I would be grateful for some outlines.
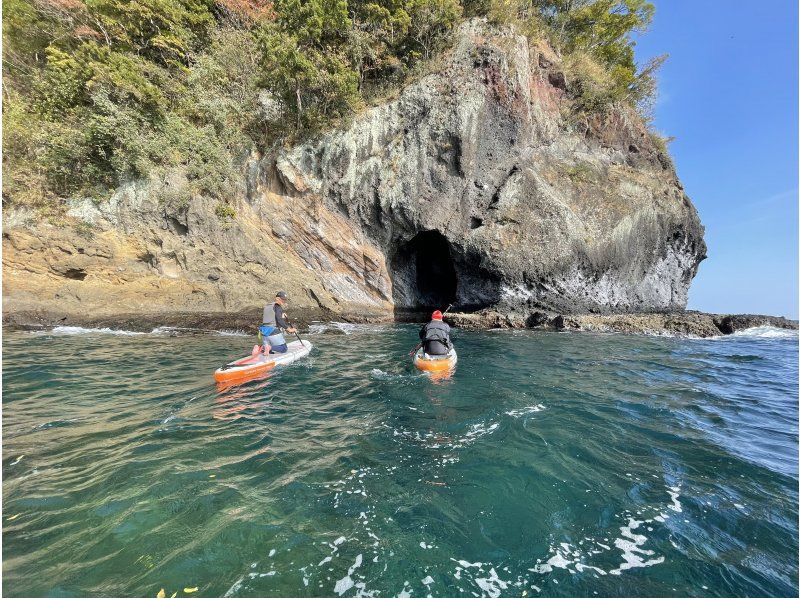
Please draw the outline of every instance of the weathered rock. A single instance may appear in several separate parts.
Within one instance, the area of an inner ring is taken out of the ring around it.
[[[140,312],[132,313],[120,312],[109,315],[95,314],[61,314],[50,311],[15,311],[5,315],[4,324],[9,329],[32,329],[51,328],[57,326],[77,326],[89,328],[107,328],[139,332],[150,332],[156,329],[173,329],[181,334],[201,334],[220,330],[239,331],[256,335],[261,316],[261,308],[253,308],[240,311],[208,312]],[[310,324],[317,322],[328,322],[334,317],[338,320],[348,322],[352,319],[334,314],[328,310],[301,308],[292,310],[291,317],[292,321],[302,333]],[[357,322],[376,323],[386,323],[392,319],[385,313],[375,313],[364,312],[357,317]],[[333,328],[329,333],[334,334],[340,332]]]
[[[216,214],[217,201],[195,195],[181,204],[164,197],[160,181],[142,181],[123,186],[106,202],[96,205],[88,200],[75,202],[67,215],[75,219],[65,227],[43,223],[5,228],[3,238],[4,316],[16,311],[59,313],[80,317],[140,313],[234,312],[259,306],[281,288],[289,292],[292,306],[351,312],[389,312],[388,290],[369,286],[383,258],[343,217],[316,203],[303,202],[293,205],[264,187],[236,202],[234,219],[222,218]]]
[[[4,318],[24,311],[82,320],[119,314],[252,313],[279,288],[289,291],[293,306],[338,315],[415,310],[452,304],[463,310],[492,307],[499,326],[540,325],[559,314],[674,311],[685,307],[688,287],[705,253],[702,226],[667,157],[654,146],[643,122],[631,111],[619,110],[578,122],[568,117],[573,101],[557,55],[547,48],[531,48],[524,37],[475,19],[461,25],[440,70],[405,88],[395,100],[359,113],[348,126],[271,156],[252,155],[243,161],[225,210],[215,200],[192,193],[185,173],[174,171],[164,178],[126,183],[107,202],[72,201],[66,227],[40,223],[20,211],[6,217],[3,241]],[[279,110],[270,96],[261,97],[261,110]]]
[[[757,315],[719,315],[690,311],[667,313],[621,314],[551,314],[536,312],[525,319],[513,314],[504,314],[489,309],[467,314],[455,313],[446,315],[447,322],[456,327],[468,330],[482,330],[498,328],[534,328],[550,330],[569,330],[595,332],[609,332],[638,334],[688,336],[705,338],[731,334],[738,331],[760,326],[768,326],[792,330],[798,330],[798,322],[780,317]]]
[[[756,327],[767,326],[785,329],[798,329],[798,322],[781,317],[758,315],[742,314],[738,315],[713,316],[715,326],[724,334],[731,334],[738,331]]]
[[[504,311],[548,309],[564,312],[668,311],[685,308],[688,287],[705,253],[703,230],[694,207],[678,186],[674,170],[660,158],[641,120],[629,112],[614,112],[579,132],[563,115],[570,106],[549,59],[535,60],[526,39],[505,29],[495,30],[477,20],[464,25],[443,69],[406,88],[396,100],[358,116],[347,130],[335,131],[285,153],[280,163],[291,164],[291,185],[298,191],[321,196],[329,209],[343,213],[384,254],[395,307],[406,308],[454,303],[465,309],[499,305]],[[618,163],[618,155],[630,155],[628,163]]]

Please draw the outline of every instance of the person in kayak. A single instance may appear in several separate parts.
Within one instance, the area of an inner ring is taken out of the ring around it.
[[[453,345],[450,339],[450,329],[449,325],[443,322],[443,315],[441,311],[435,310],[431,317],[431,321],[423,326],[419,333],[419,335],[424,352],[429,355],[440,356],[447,355]]]
[[[280,290],[276,295],[274,303],[266,304],[263,311],[262,324],[259,328],[259,333],[262,340],[264,353],[285,353],[288,349],[286,341],[283,335],[283,330],[290,333],[295,333],[296,329],[292,327],[286,319],[284,312],[284,306],[288,303],[288,298],[286,292]]]

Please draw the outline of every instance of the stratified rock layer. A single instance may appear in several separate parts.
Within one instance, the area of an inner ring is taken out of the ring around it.
[[[71,316],[241,311],[255,308],[280,288],[288,290],[295,306],[339,314],[380,313],[454,304],[464,310],[492,307],[505,312],[608,313],[670,311],[684,309],[689,285],[705,252],[703,230],[694,207],[684,193],[669,158],[658,150],[640,119],[628,110],[613,110],[604,117],[574,118],[570,82],[548,48],[531,47],[525,38],[476,20],[462,24],[438,71],[405,88],[396,99],[357,115],[349,125],[272,156],[251,155],[242,165],[237,194],[229,199],[236,215],[231,219],[215,200],[197,195],[185,201],[188,180],[178,171],[163,179],[129,183],[106,202],[72,201],[67,226],[33,222],[23,213],[5,213],[3,247],[4,313],[35,312]]]
[[[564,116],[573,104],[563,88],[564,78],[544,49],[530,49],[526,38],[474,21],[464,25],[444,69],[405,89],[398,99],[359,116],[351,126],[288,152],[277,164],[295,188],[322,197],[329,209],[341,212],[383,251],[392,285],[392,299],[398,308],[455,303],[462,307],[546,308],[567,312],[593,311],[612,312],[677,310],[685,307],[689,285],[706,251],[699,217],[678,181],[669,159],[655,148],[642,122],[628,111],[611,112],[605,119],[575,124]]]

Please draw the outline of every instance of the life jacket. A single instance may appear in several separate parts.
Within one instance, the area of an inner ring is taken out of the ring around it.
[[[275,312],[275,308],[276,302],[265,305],[263,312],[262,323],[269,326],[277,327],[277,324]]]
[[[433,320],[425,325],[423,343],[427,344],[428,342],[435,341],[439,342],[449,349],[453,346],[449,337],[449,326],[444,322],[436,320]]]

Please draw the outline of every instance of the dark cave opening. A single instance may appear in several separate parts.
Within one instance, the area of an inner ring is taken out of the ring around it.
[[[417,288],[421,301],[421,307],[439,308],[444,309],[449,305],[455,302],[458,283],[448,241],[437,231],[427,231],[417,235],[412,243],[416,245],[416,276]]]
[[[449,242],[438,230],[430,230],[419,233],[409,241],[399,247],[392,261],[393,292],[396,309],[405,310],[420,310],[445,309],[456,301],[458,286],[458,280]]]
[[[87,273],[84,269],[70,268],[64,272],[64,277],[74,280],[83,281],[87,277]]]

